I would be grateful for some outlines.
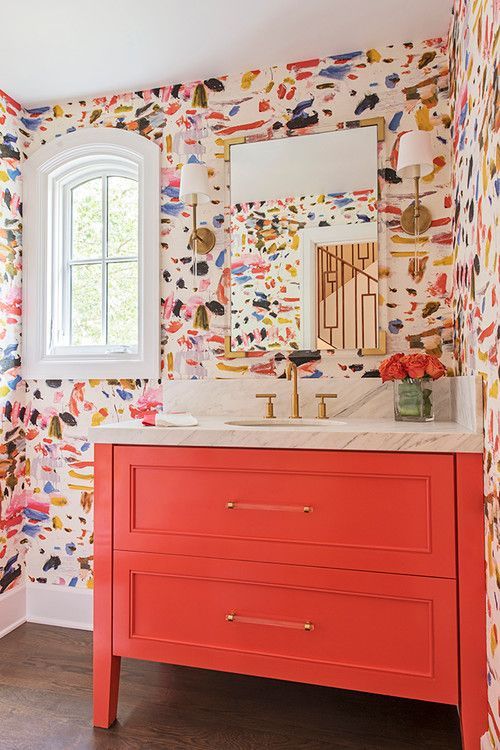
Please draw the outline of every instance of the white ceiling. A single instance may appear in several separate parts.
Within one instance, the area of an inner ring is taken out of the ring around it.
[[[391,42],[414,40],[446,35],[449,27],[452,0],[269,0],[79,0],[25,0],[10,5],[9,19],[0,33],[0,88],[26,106],[87,97],[91,95],[133,90],[242,72],[253,68],[376,47]]]

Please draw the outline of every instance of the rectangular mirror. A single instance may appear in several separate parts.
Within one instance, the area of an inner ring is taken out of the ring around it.
[[[378,342],[377,144],[381,131],[380,123],[311,134],[269,139],[248,138],[230,141],[225,151],[229,169],[231,250],[231,352],[309,350],[352,350],[377,348]]]

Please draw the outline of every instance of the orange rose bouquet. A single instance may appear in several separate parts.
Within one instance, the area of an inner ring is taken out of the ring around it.
[[[395,354],[383,361],[378,368],[383,382],[394,381],[394,395],[395,417],[397,421],[430,421],[434,419],[432,396],[432,382],[447,374],[446,369],[437,357],[421,352],[407,355],[400,353]]]
[[[434,380],[438,379],[446,374],[446,369],[436,356],[423,353],[416,353],[408,355],[397,353],[386,359],[380,364],[379,371],[383,382],[408,379],[420,379],[428,377]]]

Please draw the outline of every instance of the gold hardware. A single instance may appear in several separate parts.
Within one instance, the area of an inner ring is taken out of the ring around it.
[[[194,270],[196,278],[196,255],[206,255],[212,250],[215,245],[216,240],[215,233],[209,227],[202,227],[198,228],[197,223],[197,200],[192,204],[193,214],[193,230],[190,235],[189,244],[194,254],[194,260],[195,266]]]
[[[300,410],[298,388],[298,369],[296,365],[291,362],[289,362],[286,368],[286,379],[292,382],[293,392],[292,390],[291,412],[290,418],[295,419],[301,419]]]
[[[328,398],[337,398],[337,394],[333,393],[317,393],[316,398],[320,399],[318,406],[318,412],[317,419],[328,419],[326,406],[325,399]]]
[[[193,230],[190,236],[189,244],[193,251],[197,255],[206,255],[214,248],[216,240],[214,232],[209,227],[201,227]]]
[[[288,505],[276,504],[266,504],[262,503],[229,501],[225,505],[226,509],[235,509],[255,511],[278,512],[296,512],[311,513],[313,510],[313,506]]]
[[[419,190],[419,176],[414,176],[415,188],[415,201],[407,207],[401,215],[401,226],[405,233],[412,236],[418,237],[427,231],[431,225],[432,219],[429,209],[421,204]]]
[[[229,360],[241,358],[245,358],[249,357],[251,353],[244,351],[231,351],[231,336],[224,336],[224,358]]]
[[[350,129],[354,128],[363,127],[367,127],[376,126],[377,130],[377,142],[383,142],[385,138],[385,121],[383,117],[374,117],[372,118],[363,118],[358,120],[348,121],[345,124],[346,128]]]
[[[256,398],[264,398],[268,399],[266,406],[266,413],[265,418],[270,419],[275,418],[274,409],[273,398],[276,398],[276,393],[265,393],[261,394],[256,394]]]
[[[224,161],[229,162],[230,160],[230,146],[235,145],[242,144],[247,142],[247,138],[243,136],[237,137],[226,139],[225,138],[223,142],[224,156]]]
[[[303,630],[309,632],[314,630],[314,624],[310,621],[302,622],[275,619],[271,619],[264,617],[259,617],[243,615],[237,615],[235,611],[225,614],[225,620],[230,623],[238,621],[243,624],[270,626]]]

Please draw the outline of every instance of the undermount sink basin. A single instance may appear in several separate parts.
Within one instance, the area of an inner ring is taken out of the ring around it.
[[[226,421],[225,424],[231,426],[254,427],[319,427],[319,428],[338,425],[344,425],[345,422],[329,419],[322,420],[318,419],[267,419],[243,419]]]

